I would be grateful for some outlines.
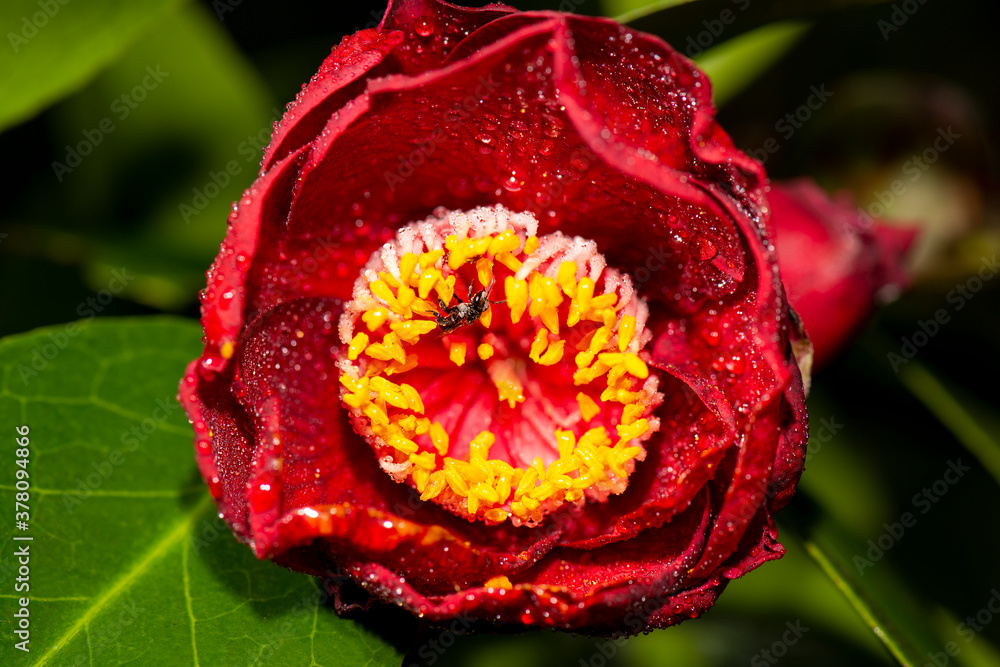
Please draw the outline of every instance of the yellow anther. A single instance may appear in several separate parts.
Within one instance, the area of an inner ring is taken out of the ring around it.
[[[435,471],[429,475],[429,482],[426,488],[421,494],[420,499],[423,501],[428,501],[439,495],[445,488],[448,485],[443,471]]]
[[[395,302],[395,298],[388,284],[382,280],[376,280],[368,284],[373,295],[385,302],[391,307]]]
[[[611,441],[604,426],[600,426],[586,431],[580,438],[578,444],[578,448],[587,446],[598,447],[606,447],[610,445]]]
[[[645,410],[645,406],[639,402],[635,404],[628,404],[624,406],[622,414],[621,423],[626,425],[631,424],[641,417]]]
[[[425,410],[419,392],[412,386],[404,383],[400,385],[400,391],[405,398],[407,403],[407,407],[417,413],[423,414]]]
[[[576,279],[577,267],[576,263],[571,261],[563,261],[558,270],[556,281],[566,295],[572,298],[577,294],[577,283]]]
[[[445,249],[438,249],[436,250],[422,253],[419,258],[419,265],[424,269],[434,266],[445,254]]]
[[[466,355],[467,345],[465,341],[453,343],[450,347],[449,354],[450,360],[458,366],[462,366],[466,360]]]
[[[502,252],[497,254],[495,258],[498,261],[511,271],[516,273],[522,266],[522,262],[509,252]]]
[[[379,305],[378,307],[368,310],[362,315],[362,319],[366,324],[369,331],[373,332],[379,328],[387,319],[389,315],[389,310]]]
[[[480,482],[470,488],[470,496],[474,495],[484,501],[494,504],[500,502],[499,496],[494,488],[485,482]]]
[[[544,352],[548,345],[548,330],[543,328],[537,331],[532,343],[529,353],[529,358],[537,363],[540,359],[540,355]]]
[[[387,272],[380,271],[378,274],[380,279],[387,284],[390,288],[396,288],[400,287],[399,281],[391,274]]]
[[[644,434],[650,429],[647,419],[640,419],[630,424],[621,424],[616,427],[620,438],[620,442],[627,442],[639,437]]]
[[[644,380],[649,377],[649,368],[644,361],[634,354],[630,353],[625,355],[625,370],[641,380]]]
[[[595,353],[588,350],[576,354],[575,359],[575,363],[578,368],[584,368],[589,366],[593,361],[596,355]]]
[[[410,253],[405,253],[400,259],[399,265],[400,271],[400,279],[403,284],[411,284],[414,270],[419,262],[419,258],[416,254]]]
[[[523,386],[518,378],[512,361],[498,359],[488,363],[487,372],[491,380],[498,391],[498,398],[502,401],[507,401],[510,407],[514,408],[516,404],[524,401]]]
[[[449,304],[453,298],[456,281],[455,275],[448,275],[450,276],[440,278],[435,285],[435,290],[440,300],[447,304]]]
[[[610,292],[595,297],[591,300],[590,305],[592,311],[599,311],[604,309],[613,307],[617,302],[618,297],[616,293]],[[603,319],[603,314],[601,316]]]
[[[406,454],[413,454],[418,451],[418,447],[416,443],[402,435],[400,432],[394,432],[388,440],[387,444],[392,447]]]
[[[576,293],[572,300],[567,318],[567,322],[568,326],[574,326],[589,312],[595,286],[594,280],[585,276],[579,282]]]
[[[339,380],[350,392],[357,394],[363,393],[367,395],[368,392],[369,380],[366,376],[359,379],[345,373],[340,376]]]
[[[456,270],[465,264],[471,255],[470,249],[471,243],[471,239],[463,239],[453,244],[449,245],[446,240],[446,247],[449,251],[448,260],[448,265],[453,271]]]
[[[532,461],[531,465],[536,471],[539,477],[544,478],[545,467],[541,457],[535,456]]]
[[[596,331],[588,349],[592,352],[598,353],[604,350],[607,346],[613,332],[609,327],[601,327]]]
[[[575,448],[575,437],[573,433],[569,431],[556,429],[555,433],[555,437],[560,458],[564,458],[570,456],[573,452]]]
[[[620,352],[625,352],[634,335],[636,324],[636,318],[629,315],[624,315],[621,320],[618,330],[618,348]]]
[[[405,409],[409,407],[409,402],[401,391],[399,386],[391,382],[380,376],[375,376],[371,378],[371,388],[378,393],[380,398],[390,405],[401,409]]]
[[[494,459],[489,461],[495,476],[502,477],[513,477],[517,469],[505,461]]]
[[[530,254],[534,252],[539,246],[539,241],[537,236],[529,236],[526,240],[523,251],[524,254]]]
[[[494,508],[484,512],[484,517],[488,520],[501,523],[509,517],[509,512],[498,508]],[[495,588],[504,588],[510,590],[513,586],[506,577],[496,577],[488,581],[486,585]]]
[[[446,469],[444,472],[446,482],[453,492],[457,495],[465,497],[469,495],[469,488],[466,481],[459,472],[453,469]]]
[[[481,343],[477,348],[477,354],[479,358],[485,361],[489,359],[493,356],[494,352],[493,346],[487,343]]]
[[[474,239],[467,239],[467,250],[469,258],[478,257],[486,253],[492,242],[494,237],[490,235]]]
[[[476,261],[477,278],[482,286],[487,287],[492,283],[493,277],[493,263],[490,259],[483,257]]]
[[[597,356],[600,362],[608,367],[613,367],[623,363],[624,359],[624,355],[620,353],[613,353],[607,352],[605,353],[601,353]]]
[[[618,450],[614,450],[609,462],[609,466],[614,473],[620,477],[625,477],[627,473],[624,463],[631,459],[636,457],[643,450],[639,447],[634,446]]]
[[[535,487],[535,483],[539,477],[537,469],[533,467],[527,468],[522,476],[514,493],[514,498],[519,499]]]
[[[384,408],[380,407],[374,403],[367,403],[362,409],[363,414],[370,419],[373,425],[386,426],[389,424],[388,416]]]
[[[528,304],[528,284],[526,280],[518,280],[511,276],[507,276],[504,283],[506,301],[511,313],[511,321],[515,323],[519,322]]]
[[[486,310],[480,317],[479,321],[484,327],[489,328],[491,324],[492,320],[492,308],[488,306]]]
[[[563,340],[558,340],[552,342],[544,354],[537,361],[540,365],[549,366],[556,364],[562,359],[564,353],[565,341]]]
[[[356,360],[361,353],[369,345],[369,339],[368,335],[362,332],[358,332],[351,340],[348,350],[348,357],[351,361]]]
[[[508,230],[493,238],[487,251],[488,255],[496,255],[503,252],[509,252],[517,250],[521,244],[520,240],[512,230]]]
[[[401,373],[414,369],[418,364],[418,356],[414,354],[410,354],[402,364],[395,360],[392,361],[385,370],[386,375],[391,375],[397,373]]]
[[[420,276],[417,287],[418,289],[418,294],[421,299],[426,299],[429,295],[431,290],[442,277],[440,271],[434,268],[427,268]]]
[[[437,451],[443,456],[447,455],[449,448],[449,438],[448,434],[439,422],[432,422],[428,431],[432,442]]]
[[[420,336],[429,333],[434,330],[437,326],[436,322],[429,320],[408,320],[403,322],[394,322],[390,324],[390,329],[395,332],[401,341],[413,344],[418,340]]]
[[[533,499],[540,501],[546,500],[556,492],[558,488],[553,482],[546,480],[541,483],[529,492],[528,496]]]
[[[390,417],[403,431],[408,437],[415,433],[416,429],[416,417],[413,415],[407,415],[404,417],[397,416]]]
[[[406,364],[406,355],[400,343],[398,335],[394,332],[390,332],[384,336],[383,342],[369,345],[365,352],[372,358],[387,361],[395,359],[401,364]]]
[[[430,429],[430,420],[426,418],[416,418],[415,421],[416,425],[414,430],[417,435],[424,435],[428,433]]]
[[[547,483],[550,483],[557,488],[555,489],[564,490],[570,489],[572,486],[573,479],[566,475],[558,474],[554,474],[549,476]]]
[[[416,299],[416,294],[410,286],[405,284],[400,286],[397,292],[397,302],[400,313],[407,317],[412,316],[411,306],[413,305]]]
[[[470,491],[467,498],[467,510],[469,514],[474,515],[478,512],[480,497]]]
[[[410,454],[409,460],[416,466],[433,472],[437,466],[436,458],[433,452],[428,452],[424,452],[414,453]]]
[[[489,431],[482,431],[470,442],[470,457],[473,459],[481,459],[485,460],[488,456],[489,449],[495,443],[495,435]]]
[[[418,492],[419,493],[423,493],[429,483],[430,473],[431,471],[414,465],[411,470],[411,475]]]
[[[562,476],[579,468],[584,463],[581,457],[572,454],[561,458],[551,464],[546,471],[547,480],[553,481],[556,476]]]
[[[220,353],[223,358],[228,360],[234,356],[235,350],[235,344],[231,341],[225,341],[220,348]]]
[[[575,384],[580,385],[587,384],[593,381],[605,373],[609,370],[608,366],[598,361],[589,367],[579,369],[574,373],[573,378]],[[602,394],[602,400],[605,400],[603,396]]]
[[[584,421],[588,422],[596,416],[600,412],[600,408],[592,398],[583,392],[579,392],[576,397]]]
[[[583,498],[583,491],[580,489],[572,489],[566,491],[565,496],[565,501],[572,503],[576,502]]]

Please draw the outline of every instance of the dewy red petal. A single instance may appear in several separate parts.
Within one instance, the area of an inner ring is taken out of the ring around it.
[[[795,360],[801,336],[789,310],[771,246],[761,166],[737,150],[715,121],[708,81],[696,67],[660,40],[602,20],[552,12],[517,13],[507,6],[468,9],[435,0],[394,0],[380,28],[344,38],[278,124],[259,177],[237,206],[202,300],[207,345],[182,382],[182,402],[195,425],[197,461],[227,521],[257,555],[321,577],[344,572],[368,594],[438,621],[459,614],[486,621],[604,632],[636,632],[697,616],[709,609],[728,581],[781,554],[771,515],[789,500],[802,468],[806,434],[803,379]]]

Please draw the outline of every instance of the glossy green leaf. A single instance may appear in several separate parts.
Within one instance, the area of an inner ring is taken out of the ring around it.
[[[83,2],[63,0],[5,0],[0,6],[0,32],[7,43],[0,50],[0,130],[27,119],[55,101],[79,88],[113,60],[147,28],[184,0],[87,0]]]
[[[0,481],[3,515],[0,539],[1,663],[6,666],[97,665],[282,665],[399,664],[400,654],[378,636],[324,606],[324,596],[313,579],[255,559],[244,545],[237,544],[219,519],[192,460],[192,431],[174,396],[186,363],[200,352],[201,328],[194,322],[171,318],[98,320],[49,328],[0,340],[0,424],[4,425],[5,465]],[[14,522],[15,426],[30,427],[28,530],[18,530]],[[15,649],[11,627],[20,594],[30,598],[30,654]],[[14,595],[14,546],[29,545],[30,590]],[[13,542],[12,534],[33,540]]]

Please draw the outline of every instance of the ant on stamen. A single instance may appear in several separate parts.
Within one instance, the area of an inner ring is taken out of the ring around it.
[[[490,301],[489,296],[495,281],[491,279],[488,287],[471,295],[468,303],[464,302],[456,293],[454,297],[459,303],[453,306],[448,306],[443,300],[437,299],[442,311],[440,312],[432,311],[436,319],[436,323],[440,328],[443,334],[449,333],[464,325],[475,324],[488,309],[490,304],[499,304],[504,303],[506,299],[499,301]]]

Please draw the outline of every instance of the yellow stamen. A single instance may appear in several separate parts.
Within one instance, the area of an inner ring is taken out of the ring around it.
[[[456,281],[455,275],[450,275],[445,278],[440,278],[435,285],[435,290],[440,300],[447,304],[451,302],[453,298]]]
[[[600,408],[592,398],[583,392],[577,393],[578,404],[584,421],[588,422],[596,416],[600,412]]]
[[[480,284],[486,287],[492,283],[493,275],[493,262],[489,259],[485,257],[481,257],[476,263],[477,276]]]
[[[570,456],[575,448],[575,437],[572,432],[564,430],[556,430],[555,433],[559,455],[562,458]]]
[[[640,419],[630,424],[619,424],[617,428],[621,442],[627,442],[637,438],[646,433],[650,429],[647,419]]]
[[[552,342],[546,352],[537,361],[540,365],[549,366],[556,364],[562,359],[565,345],[565,340],[558,340]]]
[[[443,471],[434,471],[429,477],[429,482],[426,488],[421,494],[420,499],[423,501],[428,501],[439,495],[445,488],[448,485]]]
[[[527,255],[533,253],[539,246],[539,239],[535,236],[531,236],[526,239],[523,251],[523,253]]]
[[[621,423],[627,425],[634,423],[645,411],[645,406],[640,403],[636,404],[629,404],[624,406],[622,416]]]
[[[432,422],[429,429],[429,434],[433,444],[442,457],[448,453],[449,447],[449,437],[447,433],[439,422]]]
[[[566,295],[572,298],[577,294],[577,284],[576,280],[577,266],[575,262],[569,261],[563,261],[558,269],[556,281]]]
[[[450,360],[458,366],[462,366],[466,360],[466,353],[467,345],[464,341],[453,343],[450,347],[449,356]]]
[[[519,322],[527,306],[528,300],[528,284],[526,280],[518,280],[511,276],[507,276],[505,280],[505,291],[506,301],[511,313],[511,321],[515,323]]]
[[[348,349],[348,357],[351,361],[356,360],[361,353],[369,345],[369,339],[368,335],[362,332],[358,332],[352,339]]]
[[[390,329],[395,332],[401,341],[412,344],[419,340],[420,336],[429,333],[434,330],[437,326],[436,322],[429,320],[409,320],[402,322],[394,322],[390,324]]]
[[[477,353],[480,359],[485,361],[492,357],[494,353],[494,349],[493,346],[487,343],[481,343],[477,348]]]
[[[418,294],[421,299],[426,299],[429,295],[431,290],[442,277],[439,270],[432,268],[427,268],[421,275],[418,282]]]
[[[368,310],[362,315],[362,319],[366,324],[369,331],[373,332],[379,328],[387,319],[389,315],[389,310],[379,305],[378,307]]]
[[[543,328],[537,331],[531,346],[529,353],[529,358],[536,362],[539,362],[540,356],[548,346],[548,330]]]
[[[618,330],[618,347],[619,351],[624,353],[627,349],[631,341],[635,331],[636,323],[636,318],[629,315],[624,315],[621,320]]]

